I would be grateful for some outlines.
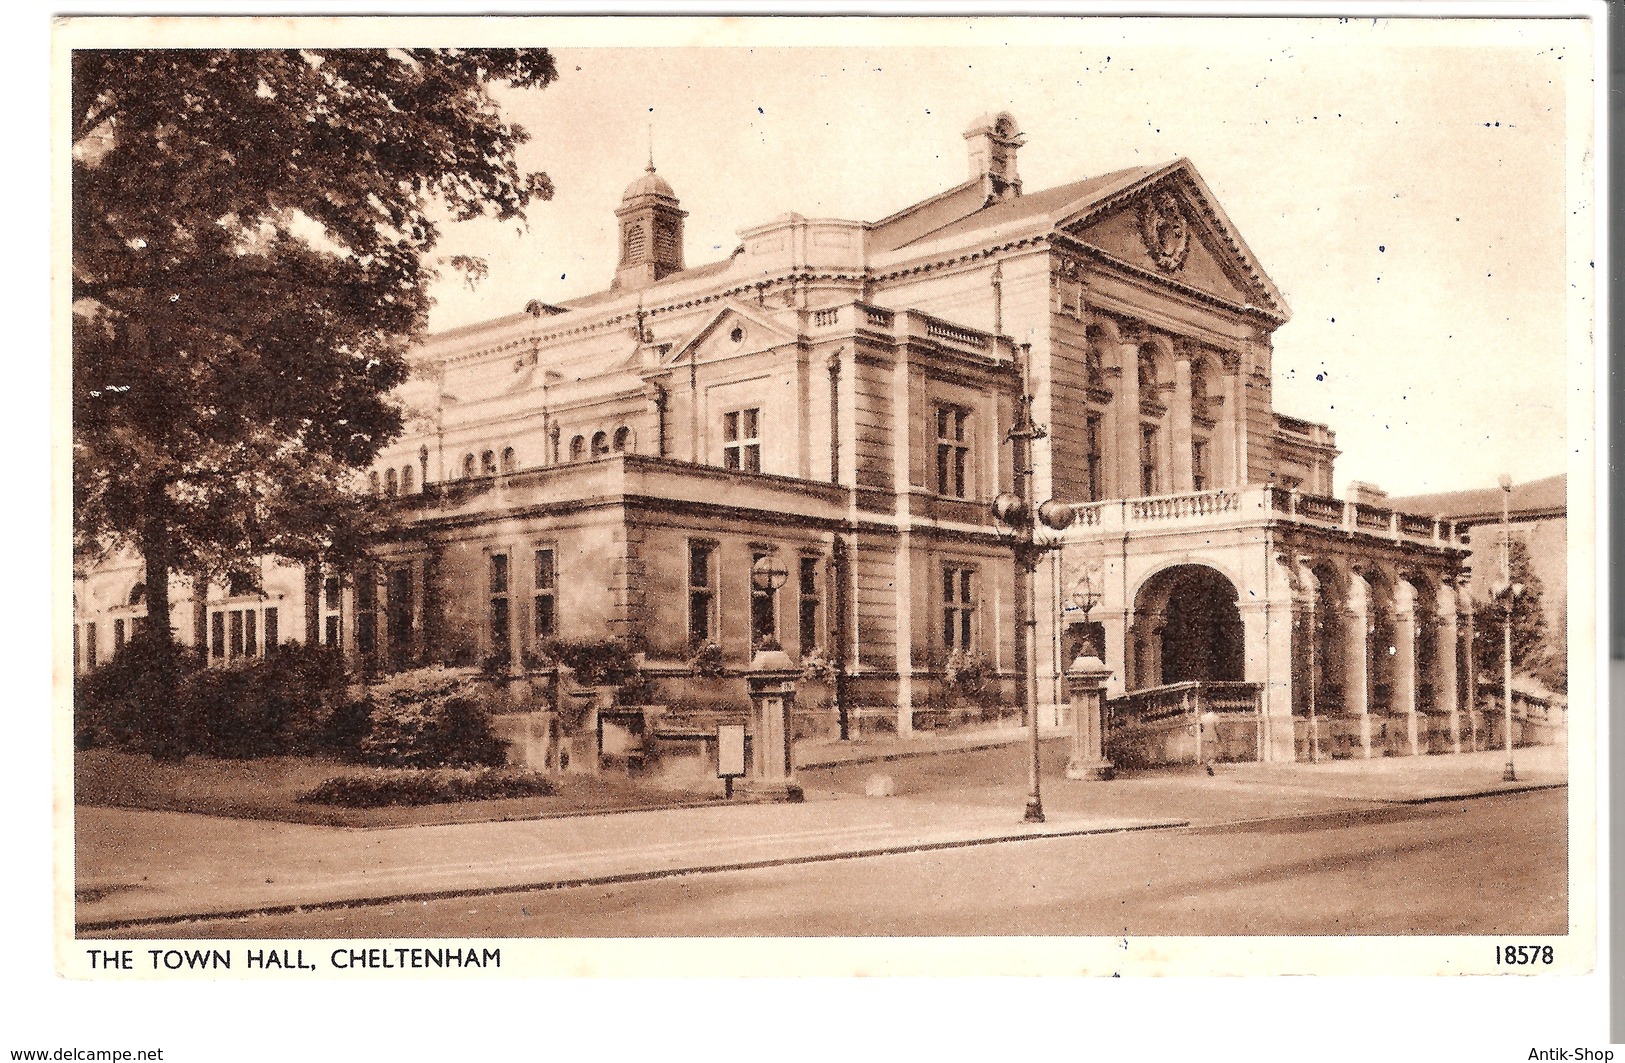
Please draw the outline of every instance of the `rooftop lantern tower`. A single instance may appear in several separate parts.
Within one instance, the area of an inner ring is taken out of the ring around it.
[[[616,210],[620,234],[620,256],[613,288],[633,290],[649,286],[672,274],[684,270],[683,249],[683,220],[686,216],[669,184],[657,174],[651,157],[645,173],[626,187],[620,207]]]

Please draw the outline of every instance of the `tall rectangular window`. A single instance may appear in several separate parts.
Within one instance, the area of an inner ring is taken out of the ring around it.
[[[688,625],[690,643],[695,644],[713,641],[713,611],[715,600],[715,579],[713,564],[715,548],[712,544],[691,542],[689,546],[688,573],[689,620]]]
[[[245,612],[244,651],[247,656],[258,656],[259,651],[257,627],[258,611],[250,609]]]
[[[341,636],[340,617],[336,615],[329,615],[325,618],[324,629],[324,644],[329,647],[339,648]]]
[[[97,624],[90,622],[85,625],[86,651],[87,668],[94,669],[98,664]]]
[[[1088,501],[1099,501],[1103,496],[1101,484],[1102,478],[1102,418],[1097,414],[1091,414],[1086,417],[1085,436],[1085,458]]]
[[[556,632],[556,569],[555,554],[552,548],[536,549],[534,554],[533,605],[533,623],[535,639],[540,640],[553,637]]]
[[[819,559],[815,557],[801,557],[800,561],[799,584],[799,652],[804,655],[819,644],[818,633],[818,622],[820,602],[818,573]]]
[[[754,578],[750,583],[751,592],[751,644],[753,649],[764,641],[777,639],[776,616],[776,589],[758,587]],[[757,563],[769,556],[764,552],[758,551],[752,553],[752,573],[755,573]]]
[[[760,425],[759,408],[750,408],[723,414],[723,455],[725,468],[760,473]]]
[[[264,611],[263,621],[264,625],[264,637],[265,651],[267,656],[274,654],[279,646],[278,609],[274,607],[266,607]]]
[[[1207,489],[1208,480],[1207,457],[1207,444],[1205,440],[1193,440],[1191,446],[1191,461],[1193,490],[1202,491]]]
[[[124,619],[115,619],[114,624],[114,647],[115,653],[125,645],[126,641],[126,625]]]
[[[1154,425],[1142,425],[1140,442],[1141,494],[1147,496],[1157,494],[1159,482],[1156,456],[1158,431]]]
[[[492,553],[489,558],[489,642],[491,654],[500,658],[508,657],[510,642],[509,559],[506,553]]]
[[[233,659],[244,655],[244,619],[243,610],[232,610],[229,615],[229,656]]]
[[[947,651],[970,651],[973,647],[975,600],[974,570],[960,567],[948,567],[943,570],[943,645]]]
[[[936,489],[938,494],[956,498],[967,498],[967,473],[969,449],[969,410],[955,406],[938,406],[935,411],[937,439],[936,462]]]
[[[216,612],[211,615],[211,657],[219,659],[226,659],[226,617],[224,612]]]
[[[329,576],[324,581],[324,589],[323,593],[325,608],[329,610],[339,610],[341,606],[341,582],[337,576]]]
[[[378,599],[376,573],[365,569],[354,583],[356,649],[367,658],[375,656],[378,649],[377,624]]]

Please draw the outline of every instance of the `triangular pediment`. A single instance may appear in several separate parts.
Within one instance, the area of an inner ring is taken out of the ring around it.
[[[769,315],[760,313],[741,302],[730,301],[705,324],[684,340],[672,344],[666,356],[667,364],[686,360],[697,353],[699,360],[736,350],[755,351],[797,339],[796,333]]]
[[[1230,304],[1261,309],[1284,320],[1289,315],[1283,299],[1188,161],[1183,159],[1058,221],[1057,229],[1098,251],[1108,259],[1201,292]]]

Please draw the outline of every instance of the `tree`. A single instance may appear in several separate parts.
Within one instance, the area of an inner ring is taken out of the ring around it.
[[[219,577],[266,553],[302,561],[356,553],[369,513],[349,484],[401,427],[402,413],[387,394],[406,377],[404,350],[426,324],[440,223],[485,215],[522,222],[530,202],[552,196],[546,174],[521,171],[515,153],[529,135],[504,118],[490,91],[497,84],[537,90],[557,77],[547,50],[408,50],[83,50],[72,59],[72,140],[74,519],[76,557],[84,561],[114,548],[134,549],[145,559],[149,624],[162,663],[154,700],[172,692],[173,637],[168,626],[170,572]],[[447,263],[475,280],[485,264],[462,257]]]
[[[1566,649],[1561,640],[1552,640],[1548,630],[1543,603],[1544,586],[1532,568],[1526,543],[1514,537],[1510,540],[1509,565],[1512,582],[1524,588],[1512,605],[1512,655],[1515,674],[1533,675],[1555,689],[1566,689]],[[1482,681],[1498,684],[1503,673],[1504,623],[1507,611],[1507,598],[1503,595],[1475,602],[1474,664]],[[1501,561],[1497,535],[1496,549],[1486,560],[1499,582]]]

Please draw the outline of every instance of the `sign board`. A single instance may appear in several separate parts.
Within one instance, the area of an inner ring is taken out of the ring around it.
[[[718,729],[718,777],[744,776],[745,772],[745,727],[741,725],[720,725]]]

